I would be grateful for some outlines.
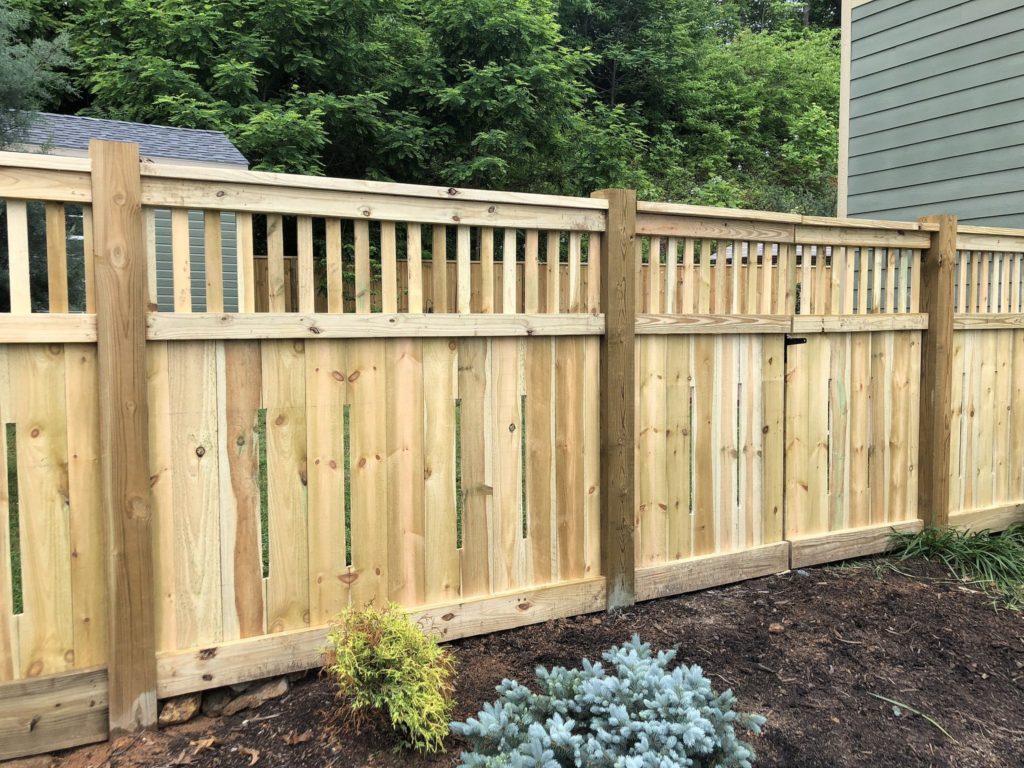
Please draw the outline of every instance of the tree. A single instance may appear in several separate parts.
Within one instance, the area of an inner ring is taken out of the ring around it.
[[[8,0],[32,11],[34,31],[68,30],[82,99],[68,102],[67,108],[96,116],[223,130],[258,168],[352,177],[577,194],[608,186],[633,186],[646,198],[778,208],[829,214],[834,197],[839,63],[838,0],[346,0],[212,0]]]
[[[59,34],[49,40],[39,38],[23,39],[29,20],[26,13],[12,8],[5,2],[0,1],[0,148],[11,145],[18,140],[31,117],[31,112],[38,111],[50,103],[66,89],[67,81],[61,69],[68,64],[64,35]]]

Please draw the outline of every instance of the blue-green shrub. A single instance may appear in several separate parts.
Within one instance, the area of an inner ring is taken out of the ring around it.
[[[583,661],[581,669],[537,668],[538,694],[515,681],[505,680],[497,687],[499,698],[464,723],[452,723],[452,730],[468,739],[473,750],[462,754],[463,767],[556,768],[583,766],[587,768],[751,768],[755,755],[750,745],[737,738],[737,729],[757,734],[766,720],[759,715],[737,713],[732,690],[717,694],[699,666],[669,668],[676,651],[652,653],[650,646],[635,636],[631,642],[610,649],[602,655],[607,665]]]

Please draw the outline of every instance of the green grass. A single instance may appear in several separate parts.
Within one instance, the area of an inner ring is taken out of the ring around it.
[[[923,558],[943,563],[958,579],[973,584],[998,597],[1004,605],[1016,610],[1024,606],[1024,525],[1017,524],[998,535],[985,531],[965,532],[954,529],[930,528],[915,534],[893,534],[897,545],[895,552],[900,559]]]
[[[257,412],[257,416],[254,434],[258,448],[258,482],[260,497],[260,522],[262,562],[262,573],[264,578],[269,577],[269,562],[268,479],[266,429],[267,412],[265,408],[260,408]]]
[[[521,468],[520,477],[520,489],[521,495],[520,500],[521,532],[524,539],[528,537],[527,498],[527,454],[526,431],[526,394],[520,396],[520,464]]]
[[[456,519],[457,548],[462,549],[462,524],[464,508],[464,496],[462,482],[462,442],[461,399],[455,399],[455,485]]]
[[[13,609],[14,614],[24,613],[21,562],[19,499],[18,487],[16,429],[15,424],[5,424],[5,429],[7,452],[7,483],[9,503],[8,517]]]
[[[343,409],[343,477],[345,542],[346,566],[352,566],[351,519],[351,459],[350,404],[344,404]]]

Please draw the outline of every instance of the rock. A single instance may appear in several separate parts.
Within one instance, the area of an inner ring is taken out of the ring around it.
[[[193,718],[200,710],[202,695],[198,693],[194,693],[173,698],[166,701],[161,709],[158,722],[160,726],[184,723]]]
[[[776,622],[769,625],[768,629],[769,633],[774,634],[780,634],[784,632],[785,628],[781,623]]]
[[[231,692],[225,688],[220,688],[205,692],[203,696],[202,711],[205,716],[213,718],[221,716],[225,708],[232,698]]]
[[[247,709],[258,707],[266,701],[284,695],[289,689],[289,683],[287,677],[282,677],[267,682],[239,696],[228,703],[224,708],[222,714],[227,717]]]

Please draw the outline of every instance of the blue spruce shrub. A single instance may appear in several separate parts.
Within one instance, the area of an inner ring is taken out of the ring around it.
[[[464,723],[452,723],[452,730],[468,739],[473,751],[462,754],[463,767],[556,768],[575,766],[590,768],[751,768],[755,756],[751,746],[738,738],[736,728],[758,734],[766,720],[760,715],[734,712],[735,699],[730,689],[717,695],[700,667],[682,665],[670,670],[676,651],[652,653],[651,647],[634,636],[631,642],[610,649],[602,655],[608,666],[583,660],[582,669],[537,668],[538,694],[515,681],[505,680],[496,688],[500,698]]]

